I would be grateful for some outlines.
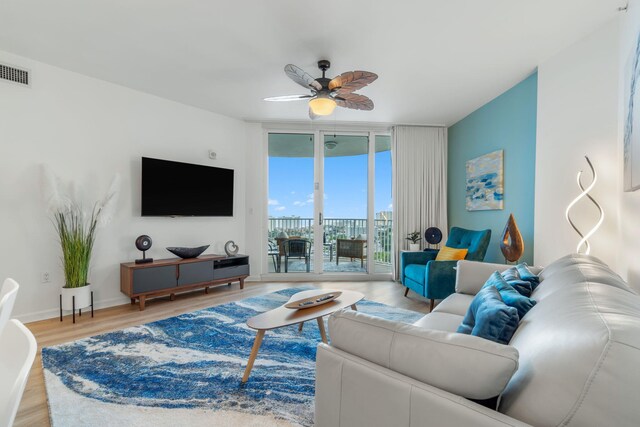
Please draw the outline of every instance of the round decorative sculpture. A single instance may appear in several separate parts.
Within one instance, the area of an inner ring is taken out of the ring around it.
[[[505,258],[509,262],[516,262],[521,258],[524,251],[524,243],[523,238],[516,223],[514,216],[511,213],[503,232],[500,244],[500,248]]]
[[[179,247],[167,247],[166,249],[177,256],[184,259],[196,258],[204,252],[210,246],[208,245],[193,248]]]
[[[601,207],[589,193],[594,187],[597,181],[597,174],[588,156],[585,156],[587,163],[591,170],[593,179],[590,185],[585,189],[581,181],[581,178],[583,171],[579,171],[577,175],[577,184],[582,192],[567,207],[565,214],[567,220],[571,226],[581,238],[576,248],[576,253],[581,253],[581,248],[583,245],[585,249],[584,254],[589,254],[591,249],[588,239],[594,234],[601,225],[604,220],[604,213]],[[599,212],[599,218],[597,222],[590,231],[583,235],[570,218],[570,209],[585,196],[595,205]]]
[[[150,249],[152,245],[152,239],[147,235],[140,235],[135,241],[135,245],[137,249],[141,251],[145,251]]]
[[[443,236],[441,230],[436,227],[431,227],[426,229],[424,236],[425,236],[425,240],[430,244],[437,244],[441,242]]]
[[[225,243],[224,247],[225,253],[226,251],[227,256],[232,257],[237,255],[239,249],[237,245],[232,241],[230,240]]]

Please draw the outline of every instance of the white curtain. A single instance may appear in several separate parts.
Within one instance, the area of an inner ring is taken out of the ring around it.
[[[420,232],[423,239],[420,246],[425,247],[424,232],[428,227],[437,227],[442,230],[444,243],[447,237],[447,129],[443,127],[397,126],[393,130],[392,156],[393,160],[393,209],[394,277],[399,280],[399,252],[408,248],[407,234],[414,231]]]

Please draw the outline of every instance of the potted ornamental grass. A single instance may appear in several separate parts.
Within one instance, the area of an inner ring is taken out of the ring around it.
[[[89,278],[90,267],[94,245],[98,228],[104,226],[110,222],[116,201],[119,178],[115,176],[108,191],[104,197],[93,204],[90,210],[85,209],[80,201],[76,191],[66,191],[60,180],[49,169],[45,169],[45,179],[46,183],[45,196],[54,227],[57,234],[62,254],[61,259],[64,275],[64,284],[61,289],[61,302],[63,310],[81,309],[91,305],[91,294],[92,290]]]
[[[419,243],[422,239],[420,233],[421,232],[415,231],[407,234],[406,240],[410,241],[409,248],[410,251],[420,251],[420,245]]]

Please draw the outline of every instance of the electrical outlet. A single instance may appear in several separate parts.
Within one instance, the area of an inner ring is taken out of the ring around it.
[[[49,283],[50,281],[50,273],[48,272],[43,272],[42,275],[41,279],[42,283]]]

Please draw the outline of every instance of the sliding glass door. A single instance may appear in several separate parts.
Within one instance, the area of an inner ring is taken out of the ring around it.
[[[368,227],[368,168],[369,138],[367,134],[330,134],[322,133],[323,145],[322,149],[324,186],[321,208],[323,215],[322,225],[323,239],[323,271],[328,272],[367,273]]]
[[[314,134],[290,133],[269,133],[268,138],[268,215],[267,272],[272,273],[313,273],[315,254],[313,246],[315,240],[314,223],[315,212],[314,207],[314,173],[315,155]]]
[[[392,226],[391,197],[391,156],[389,135],[375,134],[368,132],[337,132],[315,131],[311,133],[294,133],[278,132],[268,133],[268,214],[267,273],[305,274],[309,273],[334,275],[391,274],[391,232]]]

